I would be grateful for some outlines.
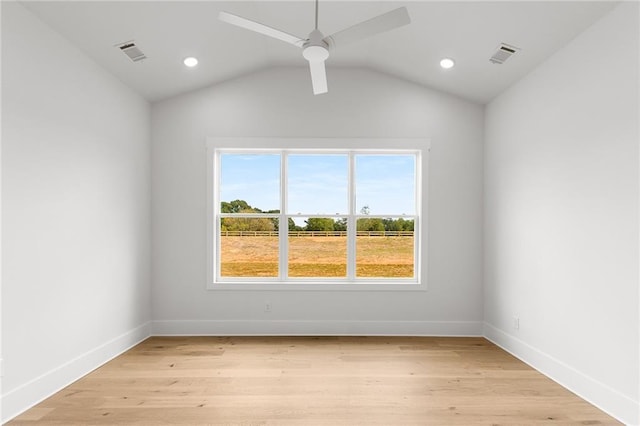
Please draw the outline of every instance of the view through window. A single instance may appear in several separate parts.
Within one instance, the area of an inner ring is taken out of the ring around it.
[[[216,150],[215,157],[217,176],[215,190],[215,277],[217,281],[277,281],[281,282],[310,280],[352,282],[379,280],[415,282],[417,275],[419,212],[417,195],[420,158],[419,151],[365,151],[245,150]]]

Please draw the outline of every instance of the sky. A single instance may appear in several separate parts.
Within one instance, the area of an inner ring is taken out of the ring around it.
[[[287,174],[288,214],[326,214],[330,216],[337,214],[348,214],[348,154],[330,154],[314,155],[288,154]],[[356,214],[365,206],[369,206],[370,215],[415,215],[415,161],[412,155],[367,155],[355,156],[355,174]],[[280,209],[280,166],[281,156],[277,154],[228,154],[221,154],[220,201],[244,200],[249,204],[264,211]]]

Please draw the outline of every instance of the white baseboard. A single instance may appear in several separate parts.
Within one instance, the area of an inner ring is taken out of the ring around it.
[[[533,347],[521,340],[485,322],[484,327],[484,336],[489,340],[585,400],[627,425],[638,425],[640,421],[639,415],[640,411],[640,406],[638,402],[627,396],[577,370],[563,362]]]
[[[161,320],[152,322],[152,335],[210,335],[214,336],[233,335],[290,335],[295,336],[326,335],[337,336],[341,335],[356,336],[482,336],[483,323],[479,321],[343,321],[321,320],[312,321],[270,320]]]
[[[2,406],[2,423],[7,422],[38,403],[92,371],[150,336],[151,323],[148,322],[119,336],[85,353],[26,383],[2,395],[0,402]]]

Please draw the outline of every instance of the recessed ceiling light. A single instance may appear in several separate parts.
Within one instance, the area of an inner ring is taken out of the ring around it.
[[[185,66],[190,67],[195,67],[198,63],[198,62],[197,58],[193,57],[186,57],[183,62]]]
[[[452,68],[455,64],[455,63],[452,59],[448,58],[443,58],[440,62],[440,66],[444,69],[448,69]]]

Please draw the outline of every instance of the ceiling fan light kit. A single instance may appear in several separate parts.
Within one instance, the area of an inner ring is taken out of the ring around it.
[[[221,21],[247,29],[286,42],[302,49],[302,55],[309,63],[311,77],[314,95],[327,93],[328,89],[325,65],[325,61],[329,58],[330,50],[355,42],[362,40],[371,36],[409,24],[410,20],[407,9],[403,6],[355,25],[326,37],[318,29],[318,0],[316,0],[315,9],[315,28],[306,39],[301,38],[257,22],[226,12],[220,12],[219,17]]]
[[[325,61],[329,56],[328,44],[323,40],[323,34],[319,30],[315,29],[310,33],[309,38],[303,45],[303,57],[309,61]]]

